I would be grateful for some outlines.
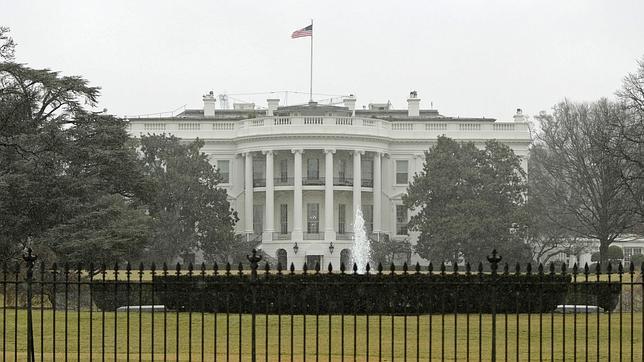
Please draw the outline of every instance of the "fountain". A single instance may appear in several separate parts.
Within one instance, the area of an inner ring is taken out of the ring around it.
[[[371,250],[370,243],[365,230],[363,214],[359,208],[358,208],[356,213],[353,227],[354,231],[351,253],[353,263],[357,264],[357,273],[364,274],[366,270],[367,263],[369,263],[371,255]]]

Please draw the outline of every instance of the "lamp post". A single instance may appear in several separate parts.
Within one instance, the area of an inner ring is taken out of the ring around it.
[[[331,241],[329,246],[329,250],[330,254],[333,254],[334,248],[335,248],[333,242]]]
[[[296,241],[294,247],[293,245],[293,250],[295,254],[297,254],[299,249],[299,247]]]

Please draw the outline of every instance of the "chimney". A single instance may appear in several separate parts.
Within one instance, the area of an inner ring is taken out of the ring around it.
[[[267,99],[267,103],[268,107],[266,114],[268,116],[272,116],[274,115],[274,111],[277,110],[277,109],[279,105],[279,99]]]
[[[214,117],[215,115],[215,103],[216,101],[213,90],[212,92],[211,90],[208,94],[203,96],[203,101],[204,105],[203,109],[204,117]]]
[[[355,116],[355,111],[356,97],[352,94],[351,93],[348,97],[344,97],[343,100],[344,106],[348,108],[352,113],[351,115],[352,117]]]
[[[514,122],[527,122],[527,118],[524,114],[523,116],[523,112],[521,108],[517,108],[516,110],[516,114],[513,116]]]
[[[409,97],[407,100],[408,104],[408,116],[411,117],[418,117],[420,112],[419,106],[420,102],[420,100],[416,91],[411,91]]]

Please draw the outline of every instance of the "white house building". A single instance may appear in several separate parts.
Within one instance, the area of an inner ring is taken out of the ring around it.
[[[203,149],[220,172],[232,206],[240,215],[237,231],[260,242],[264,251],[277,258],[285,265],[293,262],[296,266],[332,263],[336,269],[341,260],[348,258],[352,240],[352,226],[355,210],[362,209],[369,234],[375,239],[386,234],[393,238],[409,238],[413,245],[415,236],[407,232],[408,210],[403,207],[401,198],[413,176],[422,169],[425,153],[441,135],[482,145],[487,139],[496,139],[508,145],[520,156],[526,156],[530,140],[527,120],[519,108],[513,120],[503,122],[488,118],[459,118],[443,116],[436,110],[422,110],[416,92],[410,93],[407,110],[391,109],[390,104],[371,104],[366,109],[355,109],[356,97],[344,97],[343,106],[325,105],[312,102],[304,105],[280,106],[280,99],[268,99],[266,109],[256,109],[252,103],[235,104],[234,109],[216,109],[214,93],[203,96],[204,109],[186,110],[175,117],[157,118],[129,118],[132,135],[167,133],[185,139],[201,138],[206,143]]]

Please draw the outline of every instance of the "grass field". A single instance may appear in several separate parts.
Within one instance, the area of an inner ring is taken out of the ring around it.
[[[456,317],[452,315],[429,315],[403,317],[353,316],[271,316],[258,315],[256,322],[256,341],[258,360],[265,360],[266,351],[270,361],[278,360],[278,352],[286,362],[293,355],[295,361],[314,360],[316,353],[321,360],[342,360],[343,353],[346,360],[353,360],[354,351],[359,361],[377,360],[380,354],[383,361],[416,360],[417,355],[421,360],[466,360],[469,352],[469,359],[478,360],[479,353],[485,361],[490,359],[492,320],[491,315],[460,314]],[[169,313],[142,313],[108,312],[103,315],[99,312],[56,312],[35,310],[34,315],[36,360],[62,360],[66,358],[71,361],[97,359],[104,353],[108,361],[121,360],[146,361],[163,359],[174,360],[194,360],[227,360],[226,350],[230,360],[250,360],[251,344],[251,317],[247,315]],[[609,355],[615,357],[620,355],[620,350],[625,360],[642,360],[643,321],[641,311],[633,314],[624,312],[620,321],[620,313],[607,314],[573,315],[547,314],[518,315],[518,330],[517,315],[497,315],[497,354],[500,360],[505,360],[506,352],[509,360],[550,359],[553,352],[555,360],[585,359],[587,352],[590,360],[607,360]],[[13,360],[17,353],[18,361],[26,360],[26,311],[6,309],[0,312],[2,340],[1,351],[2,360]],[[479,329],[482,343],[479,347]]]

